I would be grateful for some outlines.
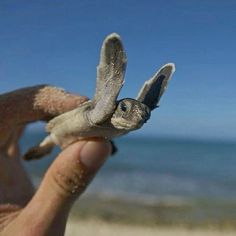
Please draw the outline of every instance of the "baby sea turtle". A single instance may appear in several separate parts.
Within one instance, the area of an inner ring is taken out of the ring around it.
[[[126,98],[116,101],[124,82],[124,77],[127,60],[120,36],[114,32],[105,38],[101,50],[100,61],[97,70],[97,79],[96,90],[94,98],[80,105],[76,108],[60,115],[51,120],[46,126],[46,130],[50,133],[39,145],[32,148],[25,154],[24,158],[28,160],[33,159],[38,159],[51,152],[54,145],[58,145],[63,148],[78,140],[94,137],[102,137],[110,140],[114,137],[126,134],[131,131],[141,128],[144,123],[150,118],[151,111],[157,107],[160,99],[167,86],[167,84],[175,70],[174,64],[170,63],[165,65],[149,80],[145,82],[136,99]]]

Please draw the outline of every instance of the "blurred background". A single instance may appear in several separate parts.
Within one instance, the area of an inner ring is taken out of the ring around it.
[[[106,35],[116,31],[121,35],[128,58],[128,63],[125,83],[119,98],[136,96],[144,81],[148,79],[165,63],[172,62],[176,63],[176,71],[161,102],[161,106],[153,112],[150,120],[142,129],[116,140],[120,152],[110,159],[83,197],[84,204],[75,207],[71,217],[98,218],[106,221],[121,222],[131,224],[205,226],[234,227],[236,222],[236,161],[235,157],[236,145],[235,73],[236,49],[236,1],[207,0],[203,1],[192,0],[170,1],[158,0],[138,1],[128,0],[124,1],[92,0],[82,1],[71,0],[65,1],[32,1],[0,0],[0,93],[23,87],[46,83],[61,87],[71,92],[93,97],[95,86],[96,70],[101,45]],[[23,151],[40,141],[44,136],[44,124],[38,122],[28,128],[22,140]],[[26,164],[36,184],[40,181],[41,176],[59,150],[55,150],[51,157],[44,160]]]

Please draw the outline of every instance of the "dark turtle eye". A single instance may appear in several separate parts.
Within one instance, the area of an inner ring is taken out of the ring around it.
[[[127,111],[127,107],[125,103],[121,103],[121,106],[120,107],[123,112],[126,112]]]

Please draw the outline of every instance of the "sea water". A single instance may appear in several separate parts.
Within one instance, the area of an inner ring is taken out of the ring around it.
[[[118,199],[121,201],[132,201],[139,202],[143,204],[157,204],[161,203],[178,205],[185,204],[192,204],[198,201],[204,201],[210,203],[226,203],[235,205],[236,201],[236,143],[232,142],[191,140],[177,138],[143,137],[135,137],[131,136],[116,139],[115,142],[119,150],[117,154],[109,158],[86,192],[85,197],[95,197],[106,199]],[[50,156],[38,161],[34,161],[24,164],[37,185],[40,181],[43,174],[59,151],[58,147]],[[38,132],[27,132],[23,137],[21,141],[21,146],[23,151],[39,142],[46,134]]]

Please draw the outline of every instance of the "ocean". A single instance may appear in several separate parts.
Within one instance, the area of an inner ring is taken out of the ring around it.
[[[190,140],[178,138],[142,137],[127,136],[116,139],[115,142],[119,150],[117,154],[109,158],[82,198],[92,199],[101,201],[125,203],[126,205],[131,203],[137,206],[150,206],[152,210],[155,208],[153,218],[157,217],[158,213],[155,207],[165,206],[170,208],[189,209],[187,213],[195,221],[200,218],[205,221],[210,219],[224,221],[236,222],[236,143],[227,141],[195,140]],[[50,156],[38,161],[24,163],[37,186],[43,174],[54,158],[59,151],[57,148]],[[22,137],[21,144],[23,151],[39,142],[46,134],[37,132],[27,133]],[[167,216],[173,220],[171,213]]]

